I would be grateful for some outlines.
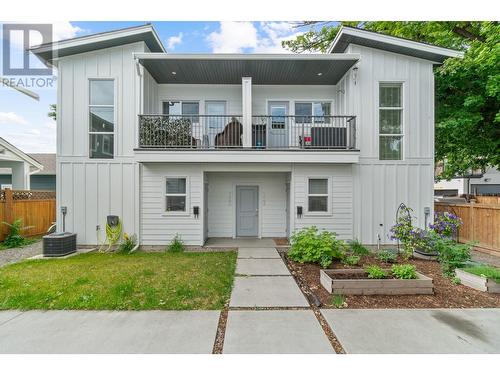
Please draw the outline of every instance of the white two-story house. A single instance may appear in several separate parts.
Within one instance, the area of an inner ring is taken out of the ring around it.
[[[76,232],[80,244],[96,244],[108,215],[119,215],[125,232],[137,234],[141,245],[166,245],[178,233],[187,245],[203,245],[209,237],[287,237],[295,230],[312,225],[335,232],[343,239],[356,238],[366,244],[386,243],[399,203],[412,207],[420,227],[432,218],[434,171],[434,66],[447,58],[460,57],[460,52],[357,29],[343,28],[326,54],[180,54],[166,53],[153,27],[145,25],[43,45],[31,50],[42,60],[58,68],[57,137],[57,207],[67,207],[66,230]]]

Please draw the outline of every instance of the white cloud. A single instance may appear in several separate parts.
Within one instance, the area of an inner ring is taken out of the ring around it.
[[[13,112],[0,112],[0,124],[5,124],[10,125],[8,124],[22,125],[26,125],[27,121],[21,116]]]
[[[48,122],[43,122],[36,125],[28,124],[28,126],[18,127],[20,126],[5,126],[2,130],[2,136],[8,141],[13,144],[24,152],[31,153],[55,152],[56,148],[56,126],[54,121]]]
[[[244,52],[255,53],[289,53],[289,51],[283,48],[281,44],[284,40],[292,39],[303,33],[293,28],[293,24],[288,22],[260,22],[260,30],[251,22],[220,22],[220,29],[211,33],[207,38],[207,40],[214,53],[240,53]]]
[[[258,43],[257,30],[251,22],[226,22],[220,22],[220,29],[209,34],[207,39],[211,48],[214,53],[242,53],[245,48],[256,48]]]
[[[172,50],[175,49],[175,46],[182,43],[183,35],[183,34],[181,31],[178,35],[169,37],[167,41],[167,48]]]
[[[290,51],[282,47],[282,41],[293,39],[303,33],[294,29],[293,24],[288,22],[261,22],[260,24],[262,31],[262,35],[259,41],[258,47],[252,52],[263,53],[290,53]]]
[[[54,22],[53,25],[53,41],[55,41],[73,38],[77,36],[77,34],[84,32],[85,30],[77,26],[73,26],[70,22]]]

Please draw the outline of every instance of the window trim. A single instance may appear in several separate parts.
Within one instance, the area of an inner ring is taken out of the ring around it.
[[[118,112],[117,105],[118,83],[118,78],[113,76],[108,76],[104,77],[100,76],[88,76],[87,79],[87,88],[86,86],[87,94],[87,113],[86,117],[87,129],[87,154],[89,159],[98,160],[107,160],[114,159],[116,155],[117,147],[117,126]],[[91,107],[98,108],[113,108],[113,132],[99,132],[91,131],[90,126],[90,111]],[[113,81],[113,105],[92,105],[90,99],[91,91],[90,87],[91,81]],[[113,153],[111,158],[92,157],[90,151],[91,143],[90,139],[92,134],[113,135]]]
[[[185,175],[165,175],[163,178],[163,205],[162,216],[191,216],[190,203],[190,188],[189,177]],[[185,194],[178,194],[180,193],[172,194],[167,194],[167,179],[186,179],[186,190]],[[167,211],[167,196],[185,196],[185,211]]]
[[[188,115],[191,116],[198,116],[202,115],[201,110],[201,103],[202,101],[198,99],[171,99],[167,98],[165,99],[161,99],[160,102],[160,112],[162,115],[166,115],[163,111],[163,109],[164,103],[169,102],[179,102],[181,106],[181,112],[182,110],[182,103],[197,103],[198,105],[198,114],[196,115]],[[186,115],[182,113],[179,115],[171,115],[174,116],[181,116]]]
[[[325,121],[321,122],[314,121],[314,117],[323,117],[321,116],[315,116],[314,114],[314,103],[326,103],[330,104],[330,115],[326,116],[329,117],[333,116],[334,102],[332,99],[308,99],[306,100],[294,100],[293,103],[293,111],[295,118],[300,117],[306,117],[308,116],[298,115],[296,113],[296,105],[299,104],[311,104],[311,124],[317,123],[321,123],[321,124],[325,123]]]
[[[306,216],[332,216],[332,209],[331,205],[332,199],[332,184],[330,176],[320,175],[312,175],[310,176],[306,176],[306,182],[307,186],[306,191],[307,191],[306,198]],[[322,179],[327,180],[327,194],[311,194],[309,190],[309,179]],[[310,211],[309,204],[309,198],[310,196],[314,197],[315,196],[327,197],[327,211]]]
[[[390,161],[391,162],[401,162],[405,160],[405,93],[406,81],[402,80],[378,80],[376,99],[377,107],[376,105],[377,133],[378,134],[377,141],[377,159],[384,162]],[[384,134],[380,133],[380,110],[397,110],[401,112],[401,117],[400,134]],[[400,137],[401,141],[401,159],[380,159],[380,143],[381,137]],[[380,89],[381,85],[400,85],[400,89],[401,101],[400,99],[401,106],[397,107],[380,107]]]

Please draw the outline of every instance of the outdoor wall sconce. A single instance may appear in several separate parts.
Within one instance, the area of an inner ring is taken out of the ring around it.
[[[352,69],[353,76],[353,80],[355,85],[357,84],[357,78],[358,68],[357,66]]]
[[[199,206],[194,206],[193,209],[193,213],[196,219],[197,218],[199,217]]]
[[[301,218],[303,213],[303,209],[302,206],[297,206],[297,215],[300,219]]]

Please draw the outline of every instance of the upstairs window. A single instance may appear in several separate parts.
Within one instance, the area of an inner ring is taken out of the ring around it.
[[[402,83],[381,83],[379,87],[379,160],[402,160],[402,151],[403,135],[402,122],[403,116],[402,93]]]
[[[89,158],[111,159],[114,155],[114,139],[115,117],[114,80],[110,79],[89,80]]]
[[[168,177],[166,180],[166,212],[186,212],[186,200],[187,192],[186,185],[186,178]]]
[[[328,212],[328,178],[310,178],[308,181],[308,212]]]
[[[295,105],[295,114],[297,123],[311,123],[314,116],[314,122],[325,122],[325,118],[323,116],[331,116],[331,102],[296,102]]]
[[[166,101],[162,103],[162,108],[163,114],[173,116],[188,116],[192,122],[198,122],[199,108],[199,102],[195,101]]]

